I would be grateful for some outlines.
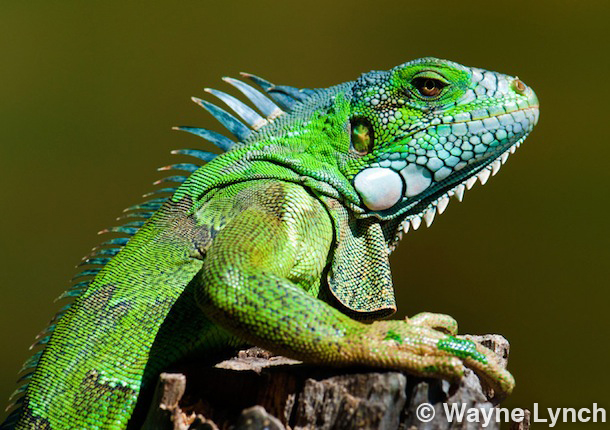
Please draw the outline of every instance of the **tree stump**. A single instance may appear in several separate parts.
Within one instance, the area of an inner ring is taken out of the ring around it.
[[[143,428],[147,430],[243,430],[376,429],[425,430],[458,429],[471,430],[484,428],[482,422],[450,422],[445,413],[444,404],[456,404],[488,411],[496,406],[492,393],[486,391],[475,374],[467,368],[465,376],[458,385],[441,380],[420,378],[398,372],[374,370],[369,368],[328,368],[309,365],[256,348],[241,351],[234,357],[209,366],[189,366],[178,373],[162,373]],[[508,356],[509,344],[501,335],[469,336],[469,338],[493,350],[505,366]],[[425,422],[417,416],[417,409],[424,403],[430,404],[435,413],[433,418]],[[511,423],[510,428],[516,430],[529,430],[529,413],[521,423]],[[499,429],[501,425],[493,420],[485,429]]]

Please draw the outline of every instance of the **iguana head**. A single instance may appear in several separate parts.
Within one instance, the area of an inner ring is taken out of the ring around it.
[[[518,78],[479,69],[466,67],[453,62],[431,58],[423,58],[400,65],[388,71],[380,72],[374,71],[363,75],[355,82],[351,103],[351,151],[353,156],[344,167],[344,173],[352,182],[368,215],[372,214],[383,220],[393,220],[397,228],[395,241],[410,228],[418,228],[423,218],[429,226],[437,213],[443,213],[452,195],[459,198],[479,180],[483,184],[493,175],[520,144],[538,121],[538,101],[535,93]]]
[[[218,107],[199,99],[194,100],[213,115],[238,139],[238,143],[208,130],[190,127],[178,127],[205,138],[228,152],[216,158],[202,170],[191,164],[193,173],[171,197],[177,201],[187,194],[197,201],[211,189],[231,183],[263,177],[302,183],[322,194],[341,199],[357,218],[379,217],[389,247],[393,248],[404,232],[419,228],[423,220],[430,226],[436,214],[444,211],[452,195],[460,199],[479,180],[483,185],[500,167],[531,131],[538,119],[538,101],[534,92],[518,78],[434,58],[423,58],[402,64],[388,71],[375,71],[364,74],[357,80],[325,89],[310,90],[272,84],[254,75],[243,74],[264,89],[270,99],[240,81],[225,79],[249,98],[265,118],[232,96],[215,90],[208,90],[229,106],[244,120],[245,124]],[[176,151],[209,161],[216,155],[196,150]]]

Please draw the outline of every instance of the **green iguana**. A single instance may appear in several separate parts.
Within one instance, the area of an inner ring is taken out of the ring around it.
[[[188,176],[172,176],[158,182],[176,182],[180,186],[155,190],[150,201],[128,208],[124,217],[134,221],[105,231],[120,235],[104,243],[82,262],[86,266],[63,297],[76,297],[75,301],[61,310],[33,346],[44,346],[22,367],[24,385],[14,393],[16,407],[0,429],[124,428],[137,425],[142,394],[168,365],[187,356],[200,356],[251,343],[303,361],[332,366],[361,365],[402,370],[417,375],[458,380],[467,366],[502,396],[511,393],[515,379],[495,361],[490,350],[456,335],[457,323],[450,316],[426,313],[404,320],[373,321],[396,311],[388,257],[403,234],[442,213],[453,195],[459,200],[478,181],[486,183],[524,139],[538,121],[538,99],[520,79],[433,58],[422,58],[385,71],[370,71],[356,80],[325,89],[302,89],[276,85],[250,74],[242,75],[262,88],[263,93],[239,80],[224,78],[252,102],[257,111],[228,94],[208,88],[244,121],[201,99],[193,100],[219,120],[237,140],[194,126],[177,128],[203,137],[226,152],[218,155],[196,149],[178,150],[173,153],[192,156],[207,164],[175,164],[161,169],[188,171]]]

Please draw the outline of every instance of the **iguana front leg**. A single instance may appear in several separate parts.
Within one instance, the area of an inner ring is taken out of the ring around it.
[[[208,252],[202,269],[193,280],[196,284],[196,300],[206,315],[231,332],[252,343],[303,361],[339,366],[358,365],[398,369],[424,376],[458,379],[463,375],[463,364],[473,368],[501,393],[511,392],[513,384],[512,377],[491,358],[491,353],[469,341],[453,337],[457,324],[449,317],[425,313],[405,321],[383,321],[367,324],[356,321],[305,291],[315,291],[319,285],[333,239],[332,223],[325,209],[319,201],[298,186],[284,184],[276,198],[268,195],[258,200],[230,221],[218,235]]]

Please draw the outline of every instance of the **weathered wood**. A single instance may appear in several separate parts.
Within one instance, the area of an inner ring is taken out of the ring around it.
[[[482,423],[451,423],[446,416],[444,404],[472,407],[488,411],[494,408],[493,392],[485,389],[472,371],[466,368],[466,375],[460,383],[453,385],[446,381],[419,378],[397,372],[358,368],[342,369],[316,367],[270,353],[259,348],[252,348],[238,353],[236,357],[208,366],[184,366],[179,374],[162,374],[144,428],[148,429],[189,430],[201,429],[212,430],[223,429],[244,430],[374,429],[427,430],[460,429],[471,430],[483,428]],[[504,366],[508,360],[509,344],[501,335],[469,336],[472,340],[483,344],[495,352]],[[428,402],[435,411],[434,419],[424,423],[417,415],[418,406]],[[509,428],[516,430],[529,430],[529,415],[522,423],[512,423]],[[492,422],[486,429],[500,429],[499,423]]]
[[[153,398],[152,405],[157,405],[150,408],[143,428],[149,430],[170,430],[174,428],[174,422],[181,419],[181,411],[179,407],[179,403],[185,391],[186,385],[186,378],[184,374],[161,373]]]

